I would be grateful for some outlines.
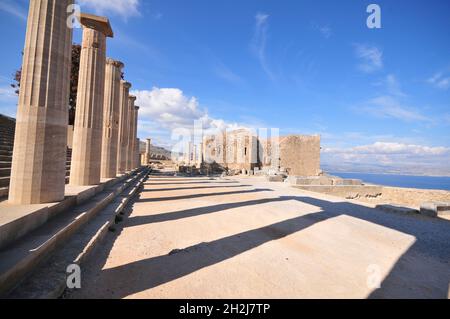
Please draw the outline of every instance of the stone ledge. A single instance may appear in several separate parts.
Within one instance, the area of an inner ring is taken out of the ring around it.
[[[387,212],[405,214],[417,214],[420,212],[417,210],[412,208],[404,207],[392,204],[381,204],[374,207],[377,209],[379,209]]]
[[[302,185],[304,186],[296,185],[292,186],[292,187],[308,191],[321,193],[335,196],[342,197],[348,199],[373,198],[380,196],[382,193],[382,187],[374,185],[336,185],[332,186],[320,185]]]
[[[57,248],[65,243],[74,233],[106,207],[120,194],[147,171],[141,171],[140,173],[113,187],[99,194],[86,203],[78,206],[59,215],[55,218],[17,241],[6,249],[0,251],[0,294],[5,294],[44,260]]]
[[[63,201],[56,203],[33,205],[11,205],[6,201],[0,203],[0,250],[16,240],[42,225],[49,220],[53,218],[63,211],[64,211],[75,205],[79,205],[85,202],[108,187],[111,187],[127,178],[129,174],[118,177],[114,179],[102,180],[102,183],[98,185],[82,187],[66,185],[66,196]]]
[[[420,214],[423,215],[430,217],[450,216],[450,202],[426,202],[421,205],[420,210]]]
[[[38,266],[28,278],[7,295],[7,298],[22,299],[42,299],[59,298],[66,291],[67,266],[71,264],[77,264],[81,266],[94,251],[97,246],[105,237],[110,229],[116,222],[116,217],[123,213],[132,198],[138,194],[148,174],[144,173],[131,186],[126,189],[84,226],[71,237],[69,241],[55,251],[49,259]]]

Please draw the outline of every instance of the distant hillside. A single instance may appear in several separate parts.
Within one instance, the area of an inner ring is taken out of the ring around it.
[[[166,150],[165,148],[153,145],[151,147],[151,154],[160,155],[165,156],[165,157],[170,159],[171,157],[171,151]],[[146,147],[146,143],[141,141],[140,144],[140,148],[141,152],[144,152]]]

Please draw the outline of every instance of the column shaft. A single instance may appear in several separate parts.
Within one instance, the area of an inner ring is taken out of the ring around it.
[[[72,159],[70,181],[70,185],[94,185],[100,183],[100,172],[102,137],[103,111],[104,97],[105,73],[106,49],[106,36],[101,32],[91,28],[84,27],[80,63],[80,67],[74,134]]]
[[[30,0],[23,60],[22,73],[16,127],[9,196],[9,202],[13,204],[36,204],[60,201],[64,199],[68,112],[69,86],[71,63],[72,29],[67,26],[67,8],[74,0]]]
[[[138,157],[139,151],[139,144],[137,136],[138,122],[139,107],[135,105],[134,112],[134,116],[133,135],[133,145],[132,168],[134,169],[138,167],[139,165]]]
[[[120,174],[124,174],[126,171],[127,152],[128,136],[128,127],[129,121],[128,117],[129,113],[128,111],[129,89],[131,88],[131,84],[125,81],[121,81],[120,90],[120,109],[119,132],[118,148],[117,173]]]
[[[133,159],[134,149],[133,151],[134,139],[134,126],[135,114],[134,116],[135,110],[134,104],[137,97],[129,95],[128,106],[128,127],[127,125],[128,133],[128,138],[126,146],[126,171],[128,172],[132,170]]]
[[[110,59],[107,59],[106,63],[105,80],[104,105],[103,114],[103,129],[102,144],[101,167],[101,178],[112,178],[116,177],[117,173],[118,142],[119,126],[120,104],[120,88],[121,72],[123,65],[121,62]]]

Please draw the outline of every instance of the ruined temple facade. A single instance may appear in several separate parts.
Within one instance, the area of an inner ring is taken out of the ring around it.
[[[316,176],[320,174],[320,136],[316,135],[311,136],[299,135],[278,136],[269,138],[260,136],[251,130],[243,129],[231,131],[224,131],[217,134],[207,136],[203,138],[203,161],[207,163],[217,163],[227,170],[252,172],[257,171],[265,171],[270,174],[274,174],[281,172],[291,176]]]

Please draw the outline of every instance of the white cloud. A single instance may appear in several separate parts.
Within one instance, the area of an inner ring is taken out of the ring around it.
[[[322,151],[325,153],[336,153],[343,154],[347,153],[365,155],[372,155],[376,154],[383,155],[418,155],[422,156],[435,155],[441,155],[450,154],[450,148],[444,147],[433,147],[420,145],[400,143],[390,142],[376,142],[369,145],[357,146],[347,149],[342,149],[326,148]]]
[[[135,16],[140,15],[139,9],[139,5],[140,1],[138,0],[78,0],[78,3],[82,6],[94,10],[98,14],[105,14],[110,13],[119,15],[125,18],[127,18],[131,16]]]
[[[412,107],[404,105],[400,100],[393,96],[387,95],[382,95],[369,100],[361,105],[358,110],[380,118],[392,118],[400,120],[409,122],[414,121],[431,121],[431,119],[426,116],[422,114],[416,109]]]
[[[206,108],[200,107],[197,97],[189,97],[184,94],[183,91],[177,88],[159,88],[155,87],[150,90],[132,91],[130,94],[137,96],[136,105],[140,106],[139,114],[139,128],[140,134],[156,138],[160,142],[162,146],[170,147],[174,141],[171,141],[171,131],[178,129],[185,129],[190,131],[193,129],[195,120],[200,122],[206,134],[215,130],[234,129],[244,126],[237,123],[230,123],[224,120],[210,117]]]
[[[396,75],[390,74],[386,76],[386,80],[385,81],[387,89],[389,93],[395,96],[403,97],[407,95],[402,91],[400,84],[395,76]]]
[[[10,86],[1,86],[0,89],[0,101],[8,101],[8,102],[12,101],[17,100],[17,94],[15,94],[15,90]]]
[[[445,90],[450,88],[450,76],[448,75],[444,75],[444,73],[443,72],[440,72],[436,73],[431,77],[427,80],[427,82],[440,89],[441,89]]]
[[[0,114],[3,114],[9,116],[14,117],[16,116],[18,97],[15,93],[13,88],[8,85],[4,85],[6,86],[0,86]]]
[[[375,46],[371,46],[363,44],[355,44],[355,53],[357,57],[360,61],[358,68],[362,71],[366,73],[371,73],[381,69],[383,66],[383,52]]]
[[[362,171],[407,173],[422,174],[426,173],[439,175],[440,174],[450,174],[450,148],[441,146],[431,146],[391,142],[376,142],[372,144],[359,146],[348,148],[328,148],[324,147],[322,150],[322,161],[325,166],[333,168],[344,169],[356,169]]]
[[[274,75],[269,67],[266,56],[267,35],[268,27],[268,21],[269,15],[264,13],[257,13],[255,17],[255,30],[252,41],[251,46],[252,50],[254,54],[258,60],[265,73],[268,75],[270,79],[274,80]]]
[[[27,19],[27,13],[24,8],[18,5],[16,1],[3,0],[0,4],[0,10],[4,11],[24,21],[28,20]]]

